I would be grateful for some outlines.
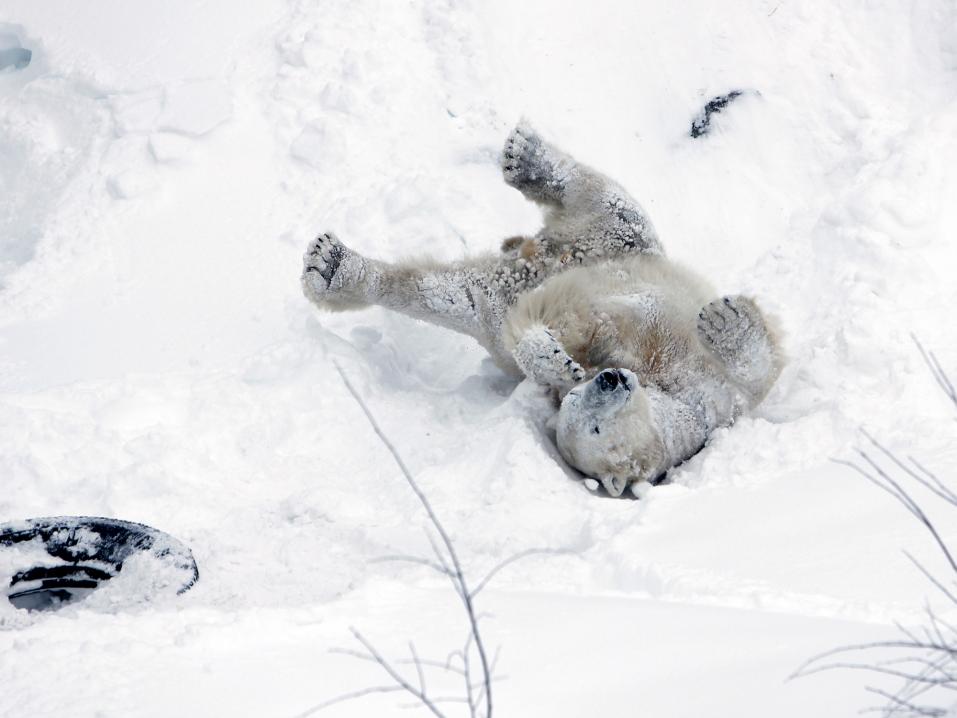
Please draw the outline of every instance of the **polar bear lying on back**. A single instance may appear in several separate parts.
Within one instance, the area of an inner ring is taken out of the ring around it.
[[[392,264],[359,255],[331,234],[320,235],[305,252],[302,285],[306,296],[320,307],[335,310],[356,309],[376,304],[477,338],[504,370],[525,375],[536,383],[553,388],[561,401],[556,424],[559,453],[573,466],[601,482],[610,495],[619,496],[630,483],[654,479],[701,449],[711,432],[761,401],[781,371],[782,357],[775,334],[753,300],[740,295],[718,298],[703,280],[667,259],[646,213],[620,186],[549,144],[524,123],[509,135],[501,159],[505,181],[547,210],[544,227],[533,237],[515,237],[504,241],[501,254],[488,254],[445,265],[428,260]]]

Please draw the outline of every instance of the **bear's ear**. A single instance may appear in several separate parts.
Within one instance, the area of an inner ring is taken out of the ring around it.
[[[601,482],[605,489],[611,496],[618,497],[623,493],[627,485],[627,481],[625,478],[616,476],[606,476],[601,478]]]

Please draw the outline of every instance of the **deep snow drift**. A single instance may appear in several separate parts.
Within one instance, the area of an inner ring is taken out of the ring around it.
[[[114,516],[166,530],[192,547],[203,578],[178,599],[114,613],[78,605],[55,615],[23,614],[0,600],[0,716],[296,715],[342,692],[380,683],[376,668],[326,650],[349,644],[352,624],[395,655],[414,637],[419,653],[443,657],[464,639],[464,622],[446,585],[424,567],[372,562],[383,555],[427,551],[421,509],[331,365],[336,357],[404,456],[477,576],[515,551],[536,547],[569,550],[568,555],[532,557],[500,574],[482,600],[490,643],[501,646],[500,715],[844,716],[873,703],[856,673],[782,682],[809,655],[837,644],[887,637],[893,620],[916,621],[929,588],[899,551],[905,547],[933,567],[940,563],[920,528],[889,499],[829,458],[849,456],[862,425],[893,449],[917,455],[940,475],[957,479],[954,418],[909,337],[913,331],[957,376],[956,268],[957,19],[951,2],[687,2],[338,2],[76,3],[7,0],[0,9],[0,49],[27,48],[32,60],[0,69],[0,521],[68,514]],[[543,430],[544,399],[533,386],[513,386],[469,339],[381,311],[319,316],[299,293],[301,253],[315,232],[332,229],[359,251],[389,259],[424,252],[443,259],[497,247],[502,238],[537,228],[538,211],[502,182],[494,160],[509,129],[523,114],[560,146],[621,182],[647,208],[667,250],[728,292],[751,292],[782,320],[790,362],[768,400],[638,502],[592,496],[566,472]],[[751,90],[712,118],[712,132],[692,140],[688,127],[710,98],[735,89]],[[399,714],[402,701],[387,695],[329,709],[336,716]]]

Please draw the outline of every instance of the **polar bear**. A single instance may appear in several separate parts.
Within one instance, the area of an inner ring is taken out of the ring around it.
[[[651,482],[701,449],[714,429],[731,424],[738,415],[760,403],[779,374],[783,360],[776,332],[752,299],[740,295],[720,297],[698,276],[666,258],[654,228],[641,207],[615,182],[569,157],[523,121],[510,133],[500,159],[504,180],[545,210],[545,224],[535,236],[506,239],[501,251],[443,264],[426,259],[389,263],[362,256],[331,234],[321,234],[307,248],[301,280],[305,295],[322,309],[346,310],[378,305],[472,336],[483,345],[502,369],[554,390],[558,409],[555,421],[557,447],[566,461],[616,496],[646,480]]]

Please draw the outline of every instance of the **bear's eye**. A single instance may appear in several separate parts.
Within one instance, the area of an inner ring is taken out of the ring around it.
[[[593,429],[593,433],[598,434],[600,434],[600,431],[598,426],[594,426]]]

